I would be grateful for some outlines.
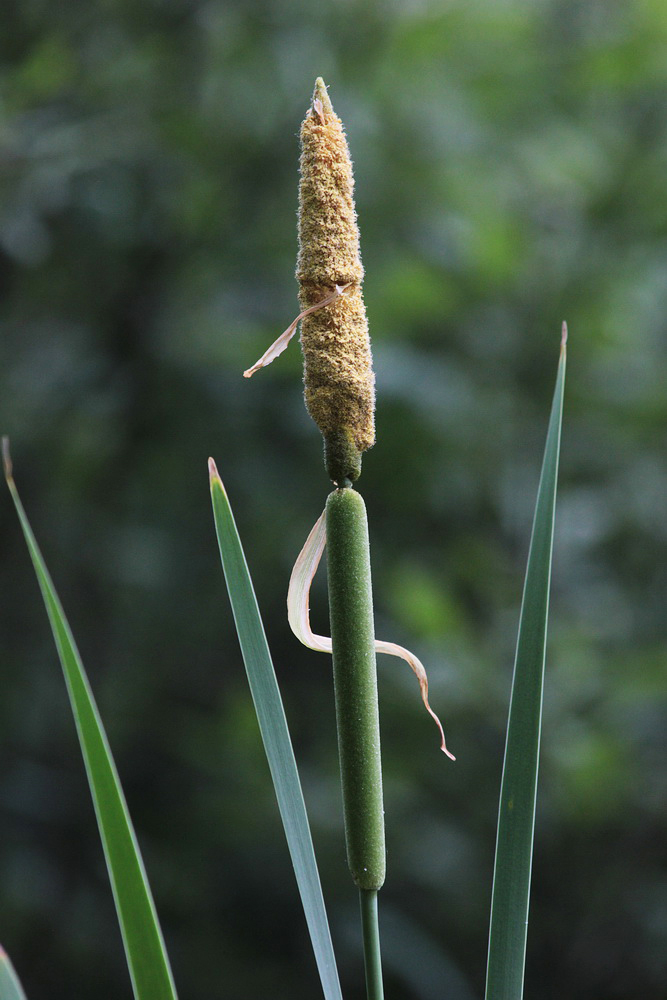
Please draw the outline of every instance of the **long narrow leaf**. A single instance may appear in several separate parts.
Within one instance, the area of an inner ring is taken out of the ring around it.
[[[3,442],[3,456],[6,479],[19,517],[49,618],[65,679],[87,773],[105,855],[136,1000],[175,1000],[176,993],[153,901],[136,837],[103,726],[70,628],[25,513],[13,479],[6,438]]]
[[[546,640],[557,480],[566,360],[566,329],[564,325],[560,359],[539,486],[523,594],[507,733],[500,801],[490,926],[486,1000],[522,1000],[523,990],[540,742]]]
[[[0,945],[0,1000],[27,1000],[12,964],[7,954]]]
[[[324,993],[327,1000],[341,1000],[341,993],[332,944],[302,791],[281,698],[249,572],[228,499],[212,458],[209,463],[211,493],[215,523],[224,573],[247,675],[278,803]]]

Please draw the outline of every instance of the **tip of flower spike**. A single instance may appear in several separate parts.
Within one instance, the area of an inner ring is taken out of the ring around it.
[[[328,114],[333,114],[333,108],[328,93],[327,88],[322,78],[318,77],[315,82],[315,84],[312,101],[312,106],[316,115],[322,112]]]
[[[13,471],[10,449],[9,438],[6,436],[2,436],[2,459],[5,477],[8,482],[12,479]]]

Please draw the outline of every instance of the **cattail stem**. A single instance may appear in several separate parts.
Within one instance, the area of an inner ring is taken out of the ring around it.
[[[327,564],[336,712],[348,865],[355,883],[363,890],[377,890],[383,885],[385,876],[385,848],[374,627],[368,533],[365,505],[360,493],[350,487],[336,490],[329,495],[326,506]]]
[[[377,891],[360,889],[360,902],[362,926],[367,996],[368,1000],[384,1000],[379,929],[378,918]]]
[[[318,77],[312,103],[301,128],[298,282],[302,311],[301,340],[304,356],[304,390],[307,409],[325,437],[325,468],[337,489],[329,495],[326,507],[327,566],[337,728],[348,866],[360,893],[368,1000],[383,1000],[376,894],[385,879],[385,846],[374,624],[368,531],[364,499],[350,485],[361,473],[361,454],[374,443],[374,385],[369,336],[361,288],[363,276],[354,203],[352,167],[342,123],[333,110],[324,82]],[[346,290],[324,308],[313,308],[334,291]]]

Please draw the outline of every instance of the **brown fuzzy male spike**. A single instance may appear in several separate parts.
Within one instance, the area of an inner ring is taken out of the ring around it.
[[[330,305],[313,312],[302,320],[301,341],[305,361],[304,382],[307,409],[324,436],[327,470],[334,481],[342,486],[344,480],[355,480],[360,473],[362,453],[374,444],[374,380],[367,321],[361,290],[363,271],[359,249],[359,237],[353,195],[353,173],[346,139],[340,118],[334,113],[324,82],[318,77],[311,106],[301,127],[301,179],[299,193],[299,252],[296,271],[302,310],[311,307],[342,286],[347,286]]]

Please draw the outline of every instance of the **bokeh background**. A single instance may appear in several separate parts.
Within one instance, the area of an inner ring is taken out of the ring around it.
[[[210,510],[205,460],[215,455],[236,513],[265,619],[298,756],[347,1000],[363,997],[356,894],[344,861],[330,668],[327,658],[302,649],[288,632],[284,601],[291,566],[328,493],[319,434],[303,409],[298,345],[249,382],[240,376],[297,313],[295,280],[298,131],[317,74],[324,76],[352,149],[378,389],[378,444],[365,458],[361,488],[369,508],[379,635],[412,647],[428,666],[432,697],[458,761],[445,761],[409,668],[387,657],[379,660],[389,871],[381,898],[388,996],[396,1000],[469,1000],[483,993],[496,815],[515,636],[534,498],[564,318],[570,341],[526,992],[536,1000],[658,1000],[667,982],[666,566],[667,562],[667,9],[661,0],[462,0],[320,3],[223,0],[9,0],[3,6],[0,147],[0,429],[11,436],[17,482],[66,606],[105,719],[142,845],[181,993],[193,1000],[317,997],[319,987],[224,592]],[[22,538],[7,493],[1,497],[0,934],[33,1000],[66,995],[99,1000],[131,996],[120,937],[62,678]],[[312,600],[315,630],[327,630],[325,587],[319,580]]]

